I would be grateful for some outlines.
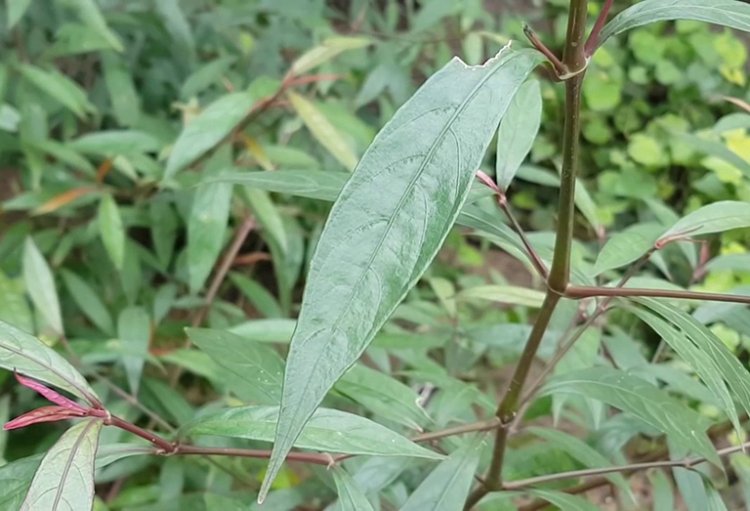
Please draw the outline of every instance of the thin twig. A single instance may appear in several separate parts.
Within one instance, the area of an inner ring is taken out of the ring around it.
[[[542,279],[546,280],[549,273],[547,268],[544,262],[531,244],[512,211],[504,193],[498,193],[497,198],[498,204],[510,222],[513,229],[519,236],[533,266]]]
[[[698,465],[709,461],[704,457],[694,457],[675,460],[663,460],[630,464],[626,465],[576,470],[534,477],[526,479],[503,483],[503,490],[511,491],[524,489],[536,485],[576,478],[596,476],[614,473],[629,473],[654,468],[679,468],[692,469]],[[745,451],[750,445],[749,441],[742,444],[717,450],[716,454],[720,457],[725,457],[735,453]]]
[[[562,76],[567,72],[567,68],[563,63],[539,38],[529,25],[525,25],[523,29],[525,35],[534,48],[544,55],[552,66],[557,76]]]
[[[614,0],[605,0],[604,4],[584,46],[584,52],[587,57],[591,57],[596,50],[599,44],[599,37],[605,25]]]
[[[678,290],[635,288],[617,288],[603,287],[569,286],[564,293],[565,298],[577,299],[601,296],[606,297],[648,297],[711,301],[745,304],[750,304],[750,295],[738,295]]]

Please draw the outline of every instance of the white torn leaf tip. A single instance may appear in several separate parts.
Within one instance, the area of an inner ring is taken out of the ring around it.
[[[476,70],[480,70],[492,65],[499,59],[506,50],[510,50],[513,41],[509,40],[507,44],[502,47],[494,56],[489,59],[482,64],[478,65],[469,65],[464,62],[460,57],[453,57],[467,69]]]

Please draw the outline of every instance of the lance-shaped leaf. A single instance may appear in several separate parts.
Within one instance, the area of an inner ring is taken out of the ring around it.
[[[320,408],[316,411],[296,440],[294,446],[326,452],[352,454],[417,457],[440,460],[443,456],[418,445],[399,434],[381,425],[363,417],[333,409]],[[201,417],[185,426],[181,432],[192,436],[205,435],[234,437],[269,442],[273,440],[278,411],[277,406],[248,406],[224,410]]]
[[[539,82],[535,80],[531,80],[523,85],[515,96],[506,115],[501,122],[498,132],[496,163],[496,177],[498,185],[504,190],[508,188],[532,146],[540,127],[542,111],[542,100]]]
[[[750,227],[750,203],[741,201],[719,201],[702,207],[690,213],[676,222],[673,226],[660,236],[659,241],[663,241],[680,237],[695,236],[722,232],[734,229]]]
[[[335,511],[374,511],[374,509],[354,479],[341,467],[334,467],[332,471],[339,499],[335,507]]]
[[[598,255],[594,268],[597,275],[605,271],[623,266],[635,261],[652,249],[660,234],[664,231],[664,227],[656,223],[643,223],[634,225],[613,235],[606,243]]]
[[[608,38],[633,28],[660,21],[684,19],[700,21],[725,26],[739,30],[750,31],[750,5],[737,0],[643,0],[623,11],[604,27],[600,37],[600,44],[604,43]]]
[[[27,291],[33,303],[47,323],[58,334],[63,334],[63,326],[59,302],[53,275],[47,262],[37,247],[32,238],[28,237],[25,241],[23,255],[23,275]]]
[[[534,490],[529,492],[530,495],[544,500],[548,502],[563,511],[597,511],[599,508],[584,498],[577,496],[564,493],[559,491],[543,490]]]
[[[479,435],[451,454],[449,458],[439,464],[416,489],[402,507],[400,511],[415,511],[428,510],[435,511],[448,511],[461,509],[468,495],[479,460],[481,451],[485,447],[484,435]]]
[[[595,367],[562,374],[552,379],[544,387],[541,393],[548,395],[559,393],[570,393],[599,400],[621,410],[631,413],[655,429],[665,434],[674,442],[703,456],[717,466],[721,466],[719,458],[705,431],[708,425],[706,419],[665,392],[644,380],[621,371],[606,367]]]
[[[56,386],[92,403],[99,402],[94,392],[80,373],[61,356],[51,348],[33,336],[7,323],[0,321],[0,367],[32,377],[37,380]]]
[[[506,49],[482,66],[469,67],[456,58],[436,74],[403,106],[375,139],[342,191],[331,212],[312,259],[298,324],[292,340],[286,368],[281,408],[273,454],[259,497],[263,500],[286,455],[305,424],[337,379],[353,364],[435,256],[453,224],[469,192],[477,168],[500,120],[517,89],[539,61],[538,55],[529,51],[514,52]]]
[[[332,59],[344,51],[353,50],[363,48],[373,43],[372,39],[361,37],[332,37],[325,40],[320,44],[312,48],[297,58],[290,68],[290,75],[300,75]]]
[[[70,428],[46,454],[37,470],[21,507],[21,511],[33,511],[37,510],[56,511],[92,510],[94,494],[94,464],[102,422],[98,420],[86,420]]]

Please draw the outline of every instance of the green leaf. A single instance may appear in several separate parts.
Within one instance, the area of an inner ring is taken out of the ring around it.
[[[551,429],[535,427],[530,427],[529,432],[546,440],[556,448],[562,449],[585,466],[589,468],[600,468],[613,466],[613,463],[598,451],[583,441],[565,432]],[[614,473],[605,476],[626,495],[632,496],[632,491],[628,483],[622,474]]]
[[[302,96],[291,91],[287,91],[287,95],[293,107],[312,134],[329,152],[338,161],[347,169],[353,170],[357,164],[358,158],[351,147],[340,131],[325,116],[316,105]]]
[[[114,331],[111,315],[95,291],[91,288],[87,282],[77,275],[67,270],[62,270],[63,281],[71,296],[85,316],[89,319],[103,332],[111,335]]]
[[[429,420],[429,416],[418,403],[419,397],[414,390],[388,375],[360,364],[356,364],[348,370],[336,384],[334,389],[338,392],[357,402],[377,415],[410,428],[419,429]]]
[[[300,75],[332,59],[344,51],[353,50],[363,48],[373,43],[371,39],[363,37],[351,37],[339,36],[328,38],[318,45],[305,52],[294,61],[289,72],[294,75]]]
[[[697,346],[682,332],[673,327],[656,315],[648,311],[636,308],[630,308],[632,312],[651,327],[683,360],[689,364],[721,404],[722,409],[730,419],[737,432],[741,434],[742,430],[732,396],[725,385],[721,370],[708,353]]]
[[[18,68],[24,78],[45,93],[73,112],[78,118],[83,118],[87,112],[95,111],[94,107],[89,103],[86,92],[77,84],[56,70],[47,70],[37,67],[29,65],[22,65]]]
[[[294,443],[296,447],[332,453],[415,457],[431,459],[442,459],[441,455],[420,446],[383,426],[363,417],[333,409],[320,408],[314,414]],[[269,442],[273,441],[278,411],[278,406],[249,406],[230,409],[208,414],[198,418],[185,426],[182,431],[192,436],[201,435],[223,436]]]
[[[598,507],[581,497],[557,491],[547,490],[533,490],[528,492],[532,496],[546,501],[563,511],[598,511]]]
[[[479,461],[481,452],[485,447],[485,435],[477,435],[454,452],[437,466],[407,499],[400,511],[421,511],[425,510],[438,511],[451,511],[462,509],[470,490]]]
[[[546,395],[557,393],[569,393],[596,399],[634,415],[655,429],[665,434],[677,444],[688,448],[705,457],[717,466],[721,466],[720,461],[712,444],[705,433],[707,425],[705,418],[671,397],[666,393],[642,379],[614,369],[605,367],[596,367],[565,373],[555,377],[545,385],[542,392]]]
[[[351,175],[346,172],[310,170],[282,170],[276,171],[233,172],[221,175],[215,178],[216,181],[233,183],[263,190],[328,201],[334,201]]]
[[[545,293],[541,291],[517,286],[505,285],[481,285],[461,291],[457,297],[460,299],[479,299],[488,300],[501,303],[539,308],[544,300]]]
[[[21,508],[21,505],[41,460],[41,456],[31,456],[11,462],[0,467],[0,487],[4,488],[0,496],[0,509],[9,510],[17,510]]]
[[[63,326],[58,297],[53,276],[50,268],[31,237],[24,242],[23,261],[23,275],[27,291],[34,305],[50,327],[58,334],[64,334]]]
[[[189,339],[208,355],[219,365],[234,376],[228,383],[231,390],[241,397],[254,400],[263,404],[279,404],[281,397],[281,389],[283,369],[283,361],[276,351],[267,346],[225,331],[208,329],[188,328],[186,332]]]
[[[10,279],[0,270],[0,296],[2,296],[2,300],[0,300],[0,321],[8,322],[21,329],[27,331],[33,331],[34,326],[33,314],[26,294],[24,282],[21,278]]]
[[[517,89],[540,60],[534,52],[505,50],[483,66],[469,67],[456,58],[436,74],[403,106],[379,134],[364,156],[333,207],[312,259],[298,324],[288,356],[280,418],[273,452],[259,498],[263,500],[299,432],[335,382],[357,359],[409,290],[428,267],[451,228],[467,196],[477,168],[500,120]]]
[[[21,507],[23,511],[39,510],[52,511],[89,510],[93,508],[94,494],[94,464],[102,421],[89,419],[72,426],[47,452],[37,470]]]
[[[633,28],[660,21],[684,19],[700,21],[725,26],[739,30],[750,31],[750,5],[736,0],[643,0],[624,10],[605,26],[600,37],[600,44],[604,43],[608,38]]]
[[[84,24],[94,31],[108,43],[111,48],[121,53],[124,49],[117,35],[110,30],[98,6],[94,0],[62,0],[61,2],[77,12],[78,16]]]
[[[51,348],[33,336],[7,323],[0,321],[0,366],[10,371],[14,371],[60,388],[90,402],[97,401],[96,394],[80,373],[61,356]]]
[[[121,271],[124,263],[125,249],[125,231],[117,204],[110,194],[105,194],[100,201],[97,220],[99,229],[99,233],[105,248],[113,264],[118,271]]]
[[[653,511],[674,511],[675,507],[674,498],[674,491],[670,482],[662,470],[655,470],[649,474],[649,479],[651,483],[652,491]]]
[[[121,311],[118,318],[117,329],[118,336],[125,354],[122,359],[125,368],[129,386],[133,395],[137,395],[145,359],[148,354],[148,350],[151,333],[151,325],[148,313],[141,307],[129,307]]]
[[[665,229],[662,225],[654,223],[645,223],[631,226],[614,234],[605,244],[598,256],[594,268],[597,275],[609,270],[624,266],[637,260],[653,248],[656,241]]]
[[[151,134],[137,130],[105,130],[86,134],[70,142],[70,147],[83,153],[110,158],[122,155],[128,156],[135,154],[158,151],[161,147],[161,142]]]
[[[125,61],[118,55],[111,51],[100,52],[104,80],[110,99],[114,115],[120,125],[125,126],[134,126],[141,116],[141,109],[140,98],[134,85],[133,78]],[[158,6],[162,2],[157,2]]]
[[[750,227],[750,203],[739,201],[719,201],[702,207],[690,213],[678,221],[660,237],[660,241],[687,236],[695,236],[722,232],[734,229]]]
[[[173,147],[166,165],[165,179],[169,178],[193,162],[228,136],[231,132],[250,112],[257,99],[248,91],[226,94],[209,105],[195,118],[190,121],[183,129]]]
[[[507,190],[521,165],[531,149],[540,127],[542,111],[542,100],[540,86],[538,80],[531,80],[520,87],[500,124],[497,140],[496,180],[501,189]]]
[[[213,183],[198,187],[194,197],[187,228],[188,241],[187,252],[189,283],[190,290],[194,293],[202,288],[220,254],[223,244],[229,216],[232,191],[232,185],[225,183]]]
[[[678,308],[666,302],[648,298],[637,298],[633,300],[641,304],[664,318],[683,332],[696,346],[698,350],[708,356],[718,368],[734,397],[742,406],[746,412],[750,414],[750,374],[740,361],[732,353],[727,347],[714,333],[691,316]]]
[[[8,30],[12,29],[24,15],[27,11],[31,3],[31,0],[7,0],[6,4],[7,8],[7,26]]]
[[[238,272],[229,272],[229,278],[234,285],[240,290],[250,303],[259,313],[268,318],[282,318],[284,314],[278,302],[271,292],[255,280],[249,278]]]
[[[687,145],[693,150],[698,151],[707,155],[721,159],[743,172],[748,177],[750,177],[750,164],[744,159],[721,142],[704,138],[691,133],[678,133],[674,136],[681,142]]]
[[[374,511],[374,509],[356,482],[344,469],[339,466],[335,466],[332,471],[338,496],[338,500],[335,511]]]

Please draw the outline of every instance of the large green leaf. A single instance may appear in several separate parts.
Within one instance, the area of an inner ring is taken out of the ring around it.
[[[449,458],[440,463],[414,491],[399,511],[421,511],[425,510],[438,511],[453,511],[462,508],[469,493],[482,451],[485,447],[485,435],[478,435],[451,454]]]
[[[316,411],[294,443],[296,447],[332,453],[417,457],[441,460],[442,456],[419,445],[381,425],[363,417],[333,409],[320,408]],[[246,406],[216,412],[198,418],[184,427],[183,433],[193,436],[204,435],[232,437],[268,442],[273,441],[278,412],[278,406]]]
[[[34,511],[38,510],[55,511],[92,510],[94,495],[94,465],[102,421],[89,419],[82,421],[69,429],[45,455],[35,474],[21,507],[21,511]]]
[[[496,179],[498,185],[504,190],[508,188],[532,146],[540,127],[542,111],[542,100],[539,82],[535,80],[530,80],[521,87],[513,99],[507,113],[501,121],[497,136]]]
[[[737,0],[644,0],[624,10],[605,26],[600,37],[600,44],[604,43],[608,38],[633,28],[660,21],[684,19],[700,21],[721,25],[744,31],[750,31],[750,5]]]
[[[165,171],[165,179],[172,176],[177,172],[196,160],[230,134],[233,129],[249,114],[256,101],[255,96],[248,91],[244,91],[225,95],[212,103],[186,125],[172,148]]]
[[[24,242],[23,259],[23,276],[27,291],[34,305],[50,327],[58,334],[64,334],[63,325],[58,296],[53,275],[48,264],[31,237]]]
[[[110,30],[97,4],[94,0],[61,0],[61,3],[68,6],[76,11],[81,21],[105,40],[111,48],[119,52],[124,50],[121,42],[115,33]]]
[[[335,511],[374,511],[374,509],[354,479],[341,467],[335,467],[332,471],[338,496],[338,501],[335,507]]]
[[[543,387],[543,394],[570,393],[599,400],[621,410],[631,413],[655,429],[665,434],[677,444],[693,450],[718,466],[720,462],[715,450],[705,431],[708,425],[706,419],[645,380],[618,370],[606,367],[595,367],[562,374],[553,378]]]
[[[283,368],[283,362],[280,356],[269,346],[239,336],[226,331],[207,329],[190,328],[186,330],[189,339],[212,358],[215,362],[234,376],[231,380],[227,382],[231,390],[244,399],[250,399],[263,404],[279,404],[281,397],[281,391]]]
[[[669,229],[660,236],[660,240],[684,236],[695,236],[722,232],[734,229],[750,227],[750,203],[741,201],[719,201],[702,207],[690,213],[679,220]]]
[[[83,89],[76,83],[61,73],[56,70],[47,70],[30,65],[22,65],[18,68],[25,79],[70,110],[77,116],[82,118],[89,112],[95,110],[92,104],[88,101],[87,96]]]
[[[96,395],[81,374],[61,356],[51,348],[33,336],[7,323],[0,321],[0,367],[11,370],[55,386],[67,391],[83,399],[96,399]]]
[[[530,51],[513,52],[507,49],[482,66],[469,67],[456,58],[436,74],[401,108],[376,138],[342,191],[331,212],[312,259],[301,310],[287,361],[282,402],[274,449],[259,497],[263,500],[294,441],[313,412],[338,378],[355,362],[407,292],[416,282],[433,259],[452,226],[469,191],[477,168],[500,120],[517,89],[540,60],[538,54]]]
[[[7,10],[7,26],[8,30],[12,29],[15,24],[22,18],[30,6],[31,0],[9,0],[6,2]]]

